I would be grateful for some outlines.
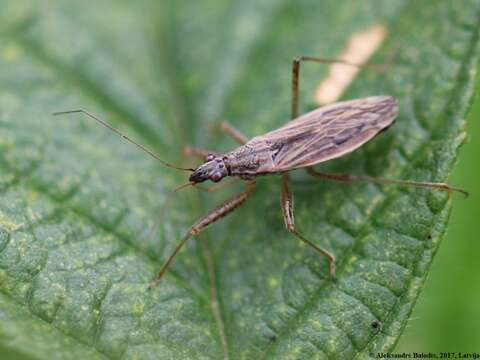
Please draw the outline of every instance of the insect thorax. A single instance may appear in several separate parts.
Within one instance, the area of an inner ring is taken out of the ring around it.
[[[258,141],[254,138],[244,145],[226,154],[224,158],[230,171],[230,176],[238,176],[245,180],[251,180],[256,177],[265,174],[274,172],[274,165],[271,152],[271,146],[263,141]]]

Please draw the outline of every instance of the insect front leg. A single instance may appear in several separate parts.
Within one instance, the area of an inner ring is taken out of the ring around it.
[[[329,268],[330,274],[334,279],[336,276],[336,272],[335,259],[334,255],[327,251],[319,247],[307,239],[297,231],[294,225],[293,200],[293,196],[289,188],[289,177],[286,172],[283,176],[282,190],[281,197],[281,206],[284,220],[287,230],[293,234],[302,241],[311,247],[323,256],[325,256],[329,262]]]
[[[246,136],[239,130],[229,123],[224,121],[219,121],[221,122],[218,122],[214,125],[212,127],[221,131],[229,136],[240,144],[242,145],[248,142],[249,138]]]
[[[452,192],[454,191],[459,192],[468,197],[468,192],[462,189],[454,187],[446,183],[426,182],[403,180],[389,179],[376,177],[372,177],[364,175],[335,174],[322,173],[315,170],[311,167],[306,169],[308,173],[314,177],[324,180],[344,182],[349,183],[347,182],[361,181],[377,183],[384,184],[391,184],[403,186],[407,186],[429,188],[445,191]]]
[[[171,263],[183,246],[191,237],[200,233],[209,225],[232,212],[243,203],[245,202],[251,193],[255,186],[255,182],[250,182],[244,191],[233,196],[215,208],[192,225],[186,234],[178,244],[161,269],[155,278],[149,286],[150,288],[160,281],[169,267]]]
[[[228,135],[241,145],[245,144],[249,139],[244,134],[234,127],[228,123],[224,121],[220,121],[214,125],[209,125],[212,130],[219,130]],[[188,145],[183,147],[183,152],[185,156],[192,156],[200,158],[205,159],[207,155],[221,156],[222,153],[194,146]]]

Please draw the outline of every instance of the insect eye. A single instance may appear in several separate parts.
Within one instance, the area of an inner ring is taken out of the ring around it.
[[[215,160],[215,155],[212,154],[208,154],[205,158],[205,162],[208,162],[213,160],[214,158]]]
[[[210,178],[213,182],[219,182],[223,177],[222,173],[218,172],[216,172],[212,174]]]

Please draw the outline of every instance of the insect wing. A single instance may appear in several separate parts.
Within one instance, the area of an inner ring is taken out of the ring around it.
[[[315,110],[289,122],[281,128],[254,138],[248,143],[258,148],[268,146],[272,160],[266,168],[258,169],[262,172],[279,172],[312,165],[342,156],[356,149],[392,124],[398,113],[398,104],[395,98],[388,96],[375,96],[332,104]]]

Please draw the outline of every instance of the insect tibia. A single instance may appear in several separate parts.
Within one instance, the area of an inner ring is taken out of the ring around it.
[[[451,186],[447,183],[427,182],[417,181],[403,180],[391,179],[376,177],[372,177],[364,175],[335,174],[330,174],[322,173],[318,172],[311,168],[307,168],[308,173],[314,177],[326,180],[335,181],[345,182],[364,181],[383,184],[390,184],[404,186],[418,187],[429,188],[450,192],[457,192],[462,194],[466,197],[468,197],[469,193],[463,189]]]

